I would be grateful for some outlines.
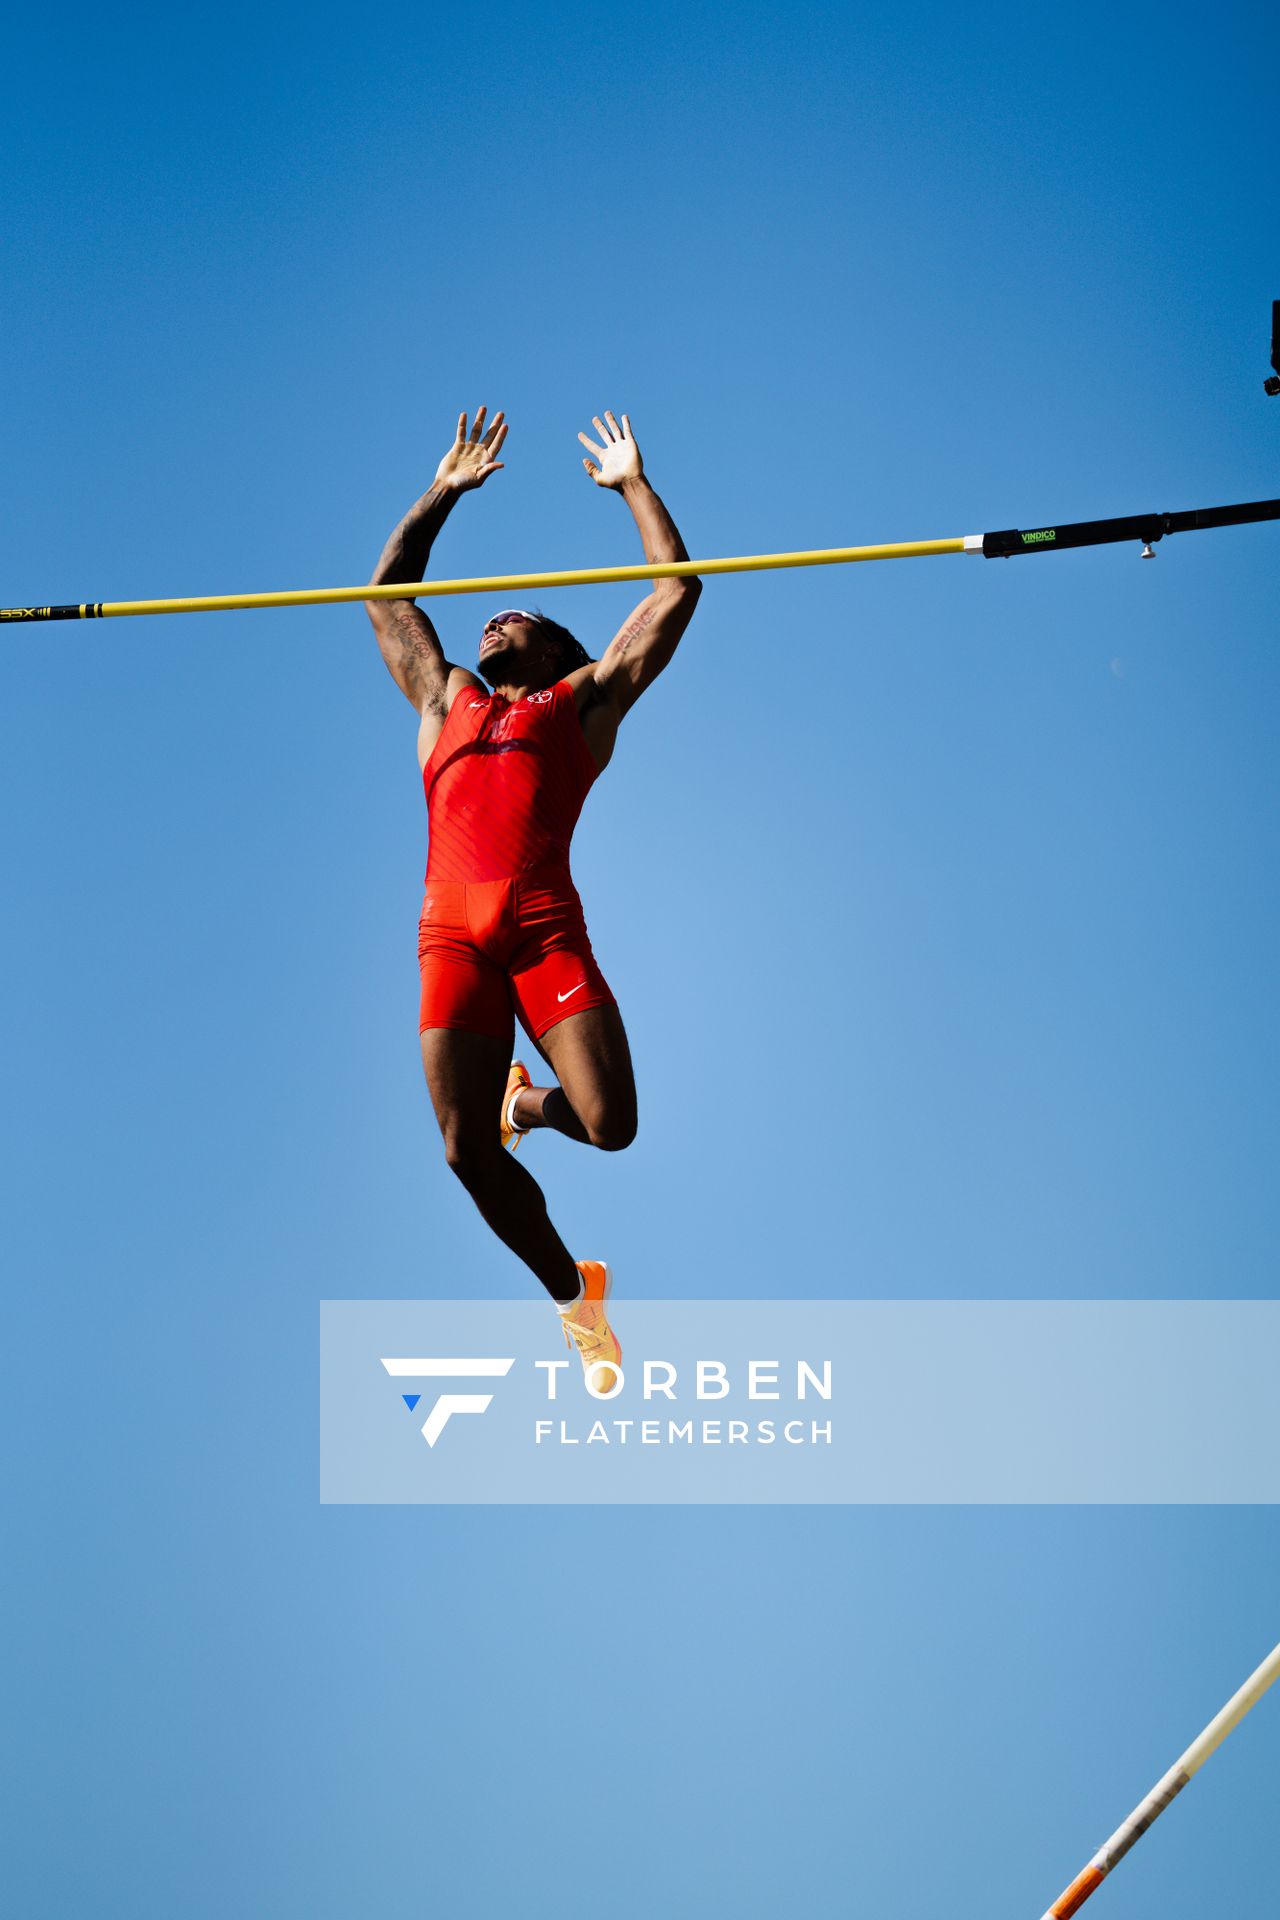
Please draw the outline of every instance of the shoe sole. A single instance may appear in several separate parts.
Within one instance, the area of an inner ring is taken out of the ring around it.
[[[603,1269],[604,1277],[602,1300],[606,1300],[610,1297],[612,1285],[612,1274],[610,1266],[607,1262],[596,1261],[591,1263]],[[621,1343],[618,1342],[617,1366],[621,1366],[622,1356]],[[612,1366],[613,1362],[605,1361],[600,1364]],[[610,1328],[613,1338],[617,1340],[616,1332]]]

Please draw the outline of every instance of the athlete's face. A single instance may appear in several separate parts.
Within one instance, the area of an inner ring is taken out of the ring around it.
[[[535,616],[513,609],[495,614],[485,625],[481,638],[478,669],[482,677],[492,686],[508,682],[530,682],[539,680],[547,663],[544,657],[548,651],[545,641],[539,636],[539,623]]]

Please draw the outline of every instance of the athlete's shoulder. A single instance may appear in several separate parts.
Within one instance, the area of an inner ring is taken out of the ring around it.
[[[424,771],[439,754],[441,742],[454,743],[481,730],[490,709],[490,697],[487,689],[465,670],[452,668],[447,683],[444,709],[423,710],[419,731],[418,748],[419,762]]]
[[[609,697],[607,689],[598,676],[599,662],[591,661],[575,669],[555,685],[566,690],[580,716],[584,715],[592,708],[606,703]]]
[[[588,663],[556,682],[557,706],[566,718],[561,724],[561,733],[570,751],[578,755],[592,780],[605,769],[612,755],[619,719],[606,689],[595,676],[596,663]]]
[[[467,669],[455,666],[450,668],[446,690],[447,709],[450,713],[463,695],[469,695],[480,704],[487,706],[491,698],[489,690],[476,676]]]

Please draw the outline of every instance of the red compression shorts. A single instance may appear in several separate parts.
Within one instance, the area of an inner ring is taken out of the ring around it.
[[[560,1021],[584,1009],[616,1003],[592,953],[579,896],[565,867],[537,869],[512,879],[478,882],[432,881],[427,884],[419,927],[419,957],[422,988],[418,1031],[434,1027],[461,1029],[511,1041],[514,1014],[535,1039]]]

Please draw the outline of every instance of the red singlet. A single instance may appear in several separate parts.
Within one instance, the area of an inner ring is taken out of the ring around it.
[[[583,735],[571,687],[565,681],[514,702],[467,687],[457,695],[423,772],[429,824],[429,853],[418,943],[422,985],[419,1027],[456,1027],[511,1041],[514,1012],[537,1038],[569,1014],[614,1001],[595,960],[569,867],[570,838],[597,770]]]

